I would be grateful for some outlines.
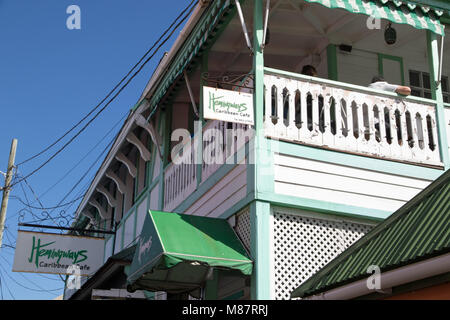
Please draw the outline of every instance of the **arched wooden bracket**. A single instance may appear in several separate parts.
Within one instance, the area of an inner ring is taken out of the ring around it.
[[[107,213],[107,212],[101,205],[97,200],[93,199],[92,199],[88,201],[88,203],[97,209],[102,220],[106,220],[110,219],[110,214]]]
[[[126,156],[121,152],[119,152],[115,157],[118,161],[122,162],[127,168],[131,176],[134,178],[137,176],[137,171],[136,167],[132,161]]]
[[[104,174],[109,178],[116,184],[118,191],[122,194],[124,194],[126,189],[125,183],[111,170],[109,170]]]
[[[90,223],[95,226],[96,226],[97,222],[95,216],[90,212],[86,210],[83,210],[82,212],[82,216],[83,215],[90,219]]]
[[[145,145],[139,140],[133,132],[131,132],[127,135],[126,139],[128,142],[136,146],[136,147],[139,151],[141,156],[146,162],[151,160],[151,155],[149,151]]]
[[[107,200],[109,205],[112,207],[117,207],[117,201],[112,195],[103,185],[100,185],[96,187],[96,191],[104,195]]]
[[[153,142],[157,147],[160,158],[162,158],[161,148],[162,144],[162,139],[161,137],[155,128],[145,117],[141,115],[137,115],[136,120],[136,124],[146,130],[150,136]]]

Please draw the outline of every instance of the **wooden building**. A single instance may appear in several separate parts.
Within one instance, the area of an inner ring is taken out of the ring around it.
[[[274,0],[270,1],[256,0],[200,0],[170,51],[164,56],[137,103],[133,108],[78,208],[74,227],[111,229],[115,234],[105,238],[104,261],[134,246],[139,251],[141,234],[145,233],[144,222],[150,218],[149,210],[225,220],[235,232],[253,265],[251,275],[225,268],[212,268],[198,286],[201,292],[193,295],[207,299],[289,299],[292,291],[330,261],[419,193],[450,167],[449,147],[450,135],[450,42],[445,24],[450,23],[450,3],[442,0]],[[204,118],[204,93],[206,87],[219,88],[253,95],[254,126]],[[388,82],[412,87],[412,95],[406,97],[392,92],[375,90],[368,87],[373,76],[381,73]],[[129,261],[115,281],[109,279],[110,289],[123,289],[131,284],[129,274],[133,261]],[[154,299],[181,297],[152,286],[134,287]],[[105,278],[96,272],[80,290],[105,289]],[[304,65],[313,65],[317,71],[317,76],[300,74]],[[186,129],[190,133],[188,141],[175,134],[175,129]],[[82,294],[66,289],[65,300]],[[392,40],[392,29],[396,35],[395,44],[386,43]]]

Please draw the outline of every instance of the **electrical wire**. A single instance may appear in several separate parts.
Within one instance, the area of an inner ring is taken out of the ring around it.
[[[4,280],[4,278],[2,282],[8,291],[10,295],[13,300],[16,300],[14,295],[12,293],[8,285]],[[2,278],[0,273],[0,275],[0,281]]]
[[[60,291],[64,289],[65,288],[51,289],[36,289],[28,287],[22,284],[9,275],[0,263],[0,268],[3,270],[5,275],[16,284],[25,289],[37,292],[47,292],[51,293],[55,291]],[[1,256],[0,257],[2,258],[9,264],[10,264],[8,261]],[[28,280],[30,282],[34,284],[35,285],[32,281]]]
[[[42,194],[38,196],[34,196],[38,199],[37,200],[32,201],[31,200],[30,205],[37,201],[44,196],[63,180],[89,155],[93,152],[104,139],[121,123],[123,119],[127,116],[128,112],[126,112],[119,121],[116,122],[100,140],[87,152],[81,160],[80,160],[67,172],[55,183]],[[22,210],[21,209],[8,218],[11,218],[17,216]],[[16,180],[18,177],[17,171],[18,171],[16,167],[15,178]],[[28,184],[28,187],[32,190],[31,186],[32,185]],[[37,209],[41,209],[42,208],[34,207]],[[80,197],[83,193],[85,192],[81,192]],[[16,196],[11,196],[12,199]],[[43,207],[42,203],[40,203],[42,207]],[[68,202],[71,203],[72,201]]]
[[[53,207],[38,207],[32,206],[28,203],[24,202],[20,197],[16,196],[12,196],[10,197],[17,200],[21,203],[27,207],[32,209],[41,210],[49,210],[56,209],[60,208],[65,207],[81,199],[84,196],[81,196],[75,199],[70,201],[63,204],[58,205]]]
[[[62,181],[76,168],[80,165],[82,161],[88,157],[113,130],[125,119],[128,114],[128,112],[126,112],[111,128],[91,149],[84,155],[82,159],[81,159],[55,183],[38,197],[42,198],[43,197],[57,185]]]
[[[98,104],[85,116],[75,125],[54,142],[43,150],[29,158],[19,163],[18,165],[24,164],[39,156],[47,151],[54,146],[76,128],[98,109],[113,93],[130,75],[139,65],[172,28],[174,28],[170,34],[163,41],[153,53],[140,67],[126,83],[100,111],[65,145],[48,160],[29,175],[34,174],[52,159],[78,136],[117,96],[131,81],[142,69],[159,50],[170,38],[174,32],[187,18],[192,11],[195,0],[192,0],[190,4],[184,9],[172,23],[163,33],[147,52],[146,52],[132,68],[121,80],[107,95],[102,101]],[[186,16],[176,25],[177,21],[184,15]],[[189,10],[188,15],[184,14]]]

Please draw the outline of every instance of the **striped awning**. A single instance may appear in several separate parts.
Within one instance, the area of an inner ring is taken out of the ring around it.
[[[386,19],[394,23],[411,25],[413,27],[419,29],[426,29],[440,35],[444,35],[444,27],[439,21],[439,16],[443,14],[442,10],[435,9],[431,10],[430,7],[413,4],[398,0],[303,0],[310,3],[318,3],[329,8],[341,8],[353,13],[360,13],[377,18]]]

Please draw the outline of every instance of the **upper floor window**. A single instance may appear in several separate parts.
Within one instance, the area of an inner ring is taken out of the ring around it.
[[[425,72],[410,70],[409,73],[411,92],[412,95],[429,99],[432,99],[431,88],[431,81],[430,74]],[[442,76],[441,81],[444,102],[449,103],[450,101],[450,92],[448,78],[447,76]]]

